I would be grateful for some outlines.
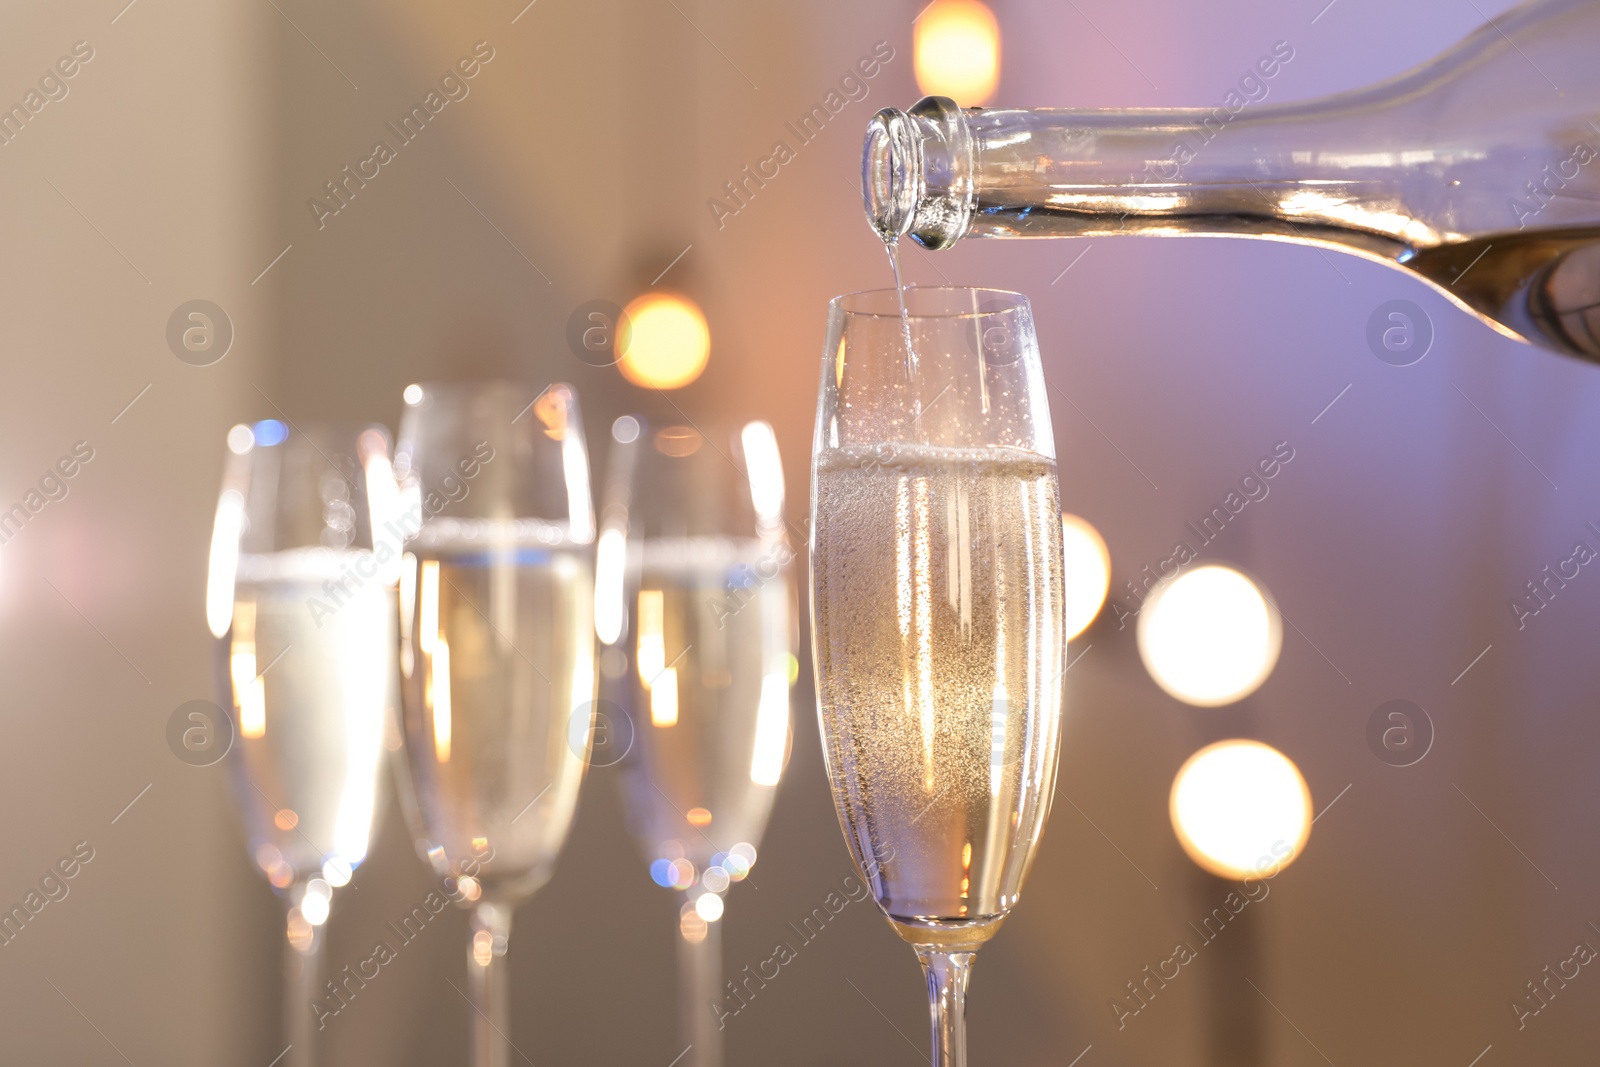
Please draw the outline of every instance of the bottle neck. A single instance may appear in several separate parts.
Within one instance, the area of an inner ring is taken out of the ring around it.
[[[1362,149],[1362,131],[1350,108],[1315,114],[1300,106],[1232,112],[1224,108],[1120,111],[958,109],[951,101],[930,97],[906,112],[885,109],[871,121],[865,147],[863,188],[869,220],[884,239],[907,235],[928,248],[944,248],[967,236],[1239,235],[1333,245],[1387,259],[1452,238],[1415,217],[1404,205],[1405,172],[1395,153]]]

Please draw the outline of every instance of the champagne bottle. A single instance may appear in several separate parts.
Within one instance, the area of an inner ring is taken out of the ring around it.
[[[1600,39],[1600,5],[1589,0],[1536,0],[1514,9],[1416,70],[1378,85],[1305,103],[1257,104],[1250,77],[1217,109],[1074,110],[962,109],[946,98],[929,97],[907,111],[883,109],[869,123],[863,154],[863,194],[869,221],[887,243],[906,235],[929,249],[947,248],[964,237],[1093,237],[1123,234],[1236,236],[1287,241],[1337,249],[1412,271],[1504,335],[1568,354],[1600,362],[1600,65],[1592,59]],[[1293,54],[1282,41],[1258,63],[1263,80]]]

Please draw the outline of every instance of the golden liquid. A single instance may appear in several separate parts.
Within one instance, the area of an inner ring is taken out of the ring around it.
[[[236,737],[228,758],[254,857],[267,873],[281,860],[297,879],[316,875],[328,860],[348,871],[361,863],[368,851],[382,769],[384,725],[395,706],[394,595],[379,578],[361,579],[353,564],[372,553],[330,551],[322,555],[319,573],[236,583],[233,626],[218,646],[222,672],[227,677]],[[335,596],[323,584],[355,574]]]
[[[696,537],[645,540],[639,585],[633,604],[631,708],[635,739],[625,765],[625,792],[630,828],[651,859],[687,857],[700,870],[737,843],[760,844],[790,741],[788,669],[793,621],[787,571],[780,565],[791,555],[786,546],[765,545],[754,539]]]
[[[1020,450],[900,448],[884,463],[884,449],[842,450],[822,457],[816,472],[816,526],[813,545],[813,618],[820,713],[834,801],[849,845],[883,909],[904,938],[918,944],[981,943],[1016,902],[1054,792],[1064,652],[1061,527],[1055,462]]]
[[[595,692],[592,574],[588,547],[571,545],[455,543],[422,547],[419,542],[402,627],[403,735],[420,845],[440,874],[453,873],[481,860],[480,882],[485,899],[517,901],[547,882],[572,820],[587,760],[590,716]]]

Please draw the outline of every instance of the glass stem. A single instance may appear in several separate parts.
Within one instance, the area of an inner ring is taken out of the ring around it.
[[[924,970],[929,995],[932,1027],[932,1048],[931,1067],[966,1067],[965,999],[974,952],[948,952],[919,947],[917,951]]]
[[[292,903],[288,911],[286,953],[284,971],[285,978],[284,1015],[285,1039],[289,1046],[284,1059],[285,1067],[312,1067],[315,1061],[314,1050],[315,1036],[329,1016],[317,1008],[323,1000],[323,992],[319,986],[326,940],[325,925],[312,925],[303,918],[298,902],[304,897],[304,886],[297,886],[291,893]]]
[[[482,902],[474,909],[468,957],[469,993],[473,1010],[471,1047],[473,1067],[507,1067],[509,1039],[508,996],[508,962],[506,958],[511,919],[511,908],[505,904]]]
[[[716,1007],[721,1001],[721,922],[704,923],[705,936],[697,942],[679,934],[678,947],[680,974],[679,991],[681,1038],[690,1048],[683,1062],[690,1067],[722,1067],[722,1027]]]

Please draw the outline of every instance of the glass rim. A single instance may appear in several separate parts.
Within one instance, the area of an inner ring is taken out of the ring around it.
[[[1031,307],[1028,297],[1020,292],[986,287],[935,285],[931,286],[906,286],[903,291],[908,298],[915,294],[941,293],[991,297],[1007,302],[1010,306],[998,308],[985,308],[951,311],[919,312],[907,307],[907,318],[917,320],[970,319],[1010,312]],[[832,297],[828,303],[830,311],[863,318],[900,318],[899,291],[894,286],[856,291]],[[864,307],[851,307],[851,303],[863,303],[872,299],[888,299],[892,305],[885,311],[870,310]]]
[[[670,418],[648,415],[639,410],[628,410],[611,421],[607,431],[623,418],[635,420],[641,434],[679,427],[688,428],[707,438],[717,434],[737,435],[748,426],[755,423],[763,423],[771,427],[773,420],[759,416],[747,417],[716,415],[691,420],[680,411]]]
[[[229,451],[236,455],[244,455],[260,450],[276,448],[292,440],[302,440],[313,444],[326,443],[332,438],[347,437],[356,443],[366,432],[375,431],[383,437],[386,446],[393,448],[396,435],[387,424],[379,421],[347,418],[300,418],[293,421],[279,414],[251,421],[242,420],[234,424],[224,436],[229,445]],[[256,439],[256,430],[266,423],[276,423],[282,428],[283,436],[268,444]],[[249,445],[241,449],[233,445],[233,434],[242,427],[251,434]]]

